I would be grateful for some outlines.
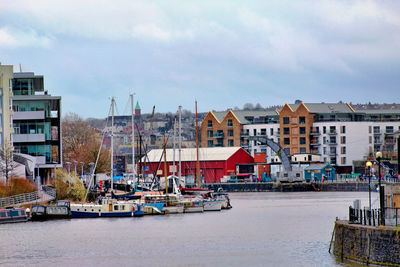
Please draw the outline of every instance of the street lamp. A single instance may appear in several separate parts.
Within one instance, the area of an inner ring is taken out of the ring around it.
[[[382,153],[378,151],[375,157],[378,162],[378,166],[379,184],[379,198],[380,202],[381,218],[381,225],[385,225],[385,219],[384,200],[384,189],[381,184],[381,167]]]
[[[75,159],[73,162],[74,164],[75,176],[77,176],[77,163],[78,163]]]
[[[371,175],[370,171],[371,171],[372,162],[368,161],[367,160],[366,165],[368,172],[368,183],[369,199],[369,210],[371,213],[371,189],[370,185]]]
[[[81,174],[83,180],[83,174],[84,162],[80,162],[81,166]]]
[[[70,176],[70,170],[71,162],[66,162],[66,164],[68,167],[68,172]]]

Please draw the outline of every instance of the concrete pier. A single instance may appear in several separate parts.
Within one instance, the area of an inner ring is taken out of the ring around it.
[[[382,226],[376,227],[357,224],[351,224],[347,221],[341,221],[339,220],[335,222],[334,235],[334,240],[333,253],[342,259],[348,259],[368,264],[373,264],[389,266],[400,266],[400,229],[393,227],[386,227]]]

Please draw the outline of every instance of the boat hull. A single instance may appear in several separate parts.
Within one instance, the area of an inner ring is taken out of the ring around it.
[[[134,216],[134,212],[94,212],[76,211],[71,211],[72,217],[73,218],[86,218],[105,217],[132,217]]]
[[[162,213],[167,214],[176,214],[183,213],[184,211],[184,207],[182,206],[166,206],[168,207],[164,207]]]
[[[204,201],[203,205],[204,207],[204,211],[221,211],[223,202],[222,200],[212,200],[208,201]]]

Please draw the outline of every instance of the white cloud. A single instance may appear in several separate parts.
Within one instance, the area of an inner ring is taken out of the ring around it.
[[[17,29],[11,29],[4,27],[0,29],[0,47],[14,48],[23,47],[49,47],[52,43],[52,39],[46,36],[39,35],[36,31],[32,30],[25,31],[21,31]]]

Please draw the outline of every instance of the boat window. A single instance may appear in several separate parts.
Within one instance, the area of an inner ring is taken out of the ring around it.
[[[84,211],[87,211],[85,208]]]
[[[118,205],[115,205],[114,208],[114,210],[118,210]]]
[[[6,212],[0,212],[0,217],[6,217]]]
[[[121,207],[121,210],[125,210],[125,206],[123,204]]]
[[[92,213],[94,210],[95,209],[92,209]]]

